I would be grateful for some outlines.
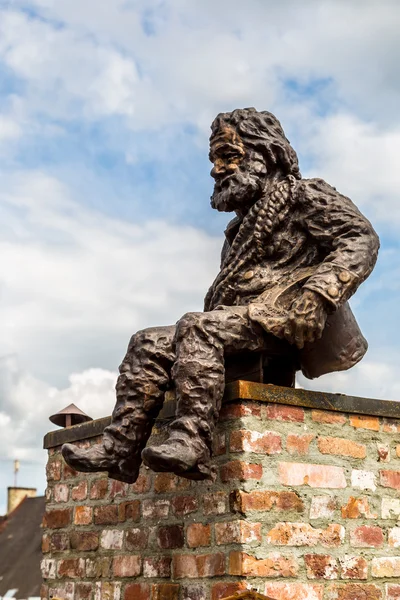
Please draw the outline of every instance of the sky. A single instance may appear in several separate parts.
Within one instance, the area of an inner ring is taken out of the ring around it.
[[[47,418],[73,401],[93,418],[111,414],[117,370],[131,335],[143,327],[175,323],[184,312],[202,310],[203,297],[218,270],[224,228],[230,216],[211,210],[209,199],[213,189],[208,154],[209,127],[217,113],[248,106],[276,113],[298,155],[303,177],[321,177],[355,202],[373,224],[382,241],[377,268],[350,303],[370,346],[365,359],[354,369],[309,381],[300,376],[297,384],[312,389],[399,400],[400,208],[398,193],[400,186],[400,73],[398,69],[400,6],[397,0],[228,0],[25,0],[0,1],[0,374],[0,514],[5,513],[5,488],[13,483],[13,459],[21,460],[17,485],[35,487],[43,494],[46,454],[42,447],[43,434],[54,428]]]

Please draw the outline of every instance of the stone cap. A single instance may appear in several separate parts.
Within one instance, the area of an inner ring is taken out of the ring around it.
[[[228,384],[225,389],[223,404],[235,401],[251,401],[289,405],[314,409],[365,415],[386,417],[400,419],[400,401],[372,399],[325,392],[318,392],[301,389],[291,388],[240,380]],[[44,437],[44,448],[47,449],[61,445],[65,443],[74,442],[102,435],[104,430],[111,422],[111,416],[79,424],[68,428],[50,432]],[[157,420],[160,423],[170,420],[175,413],[175,400],[173,394],[168,393],[162,410]]]

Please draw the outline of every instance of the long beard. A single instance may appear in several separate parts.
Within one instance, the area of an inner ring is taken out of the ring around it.
[[[240,168],[227,178],[223,180],[222,184],[216,182],[211,200],[211,206],[221,212],[230,212],[250,207],[260,196],[262,192],[264,179],[266,172],[262,173],[249,169],[247,164],[246,168]]]

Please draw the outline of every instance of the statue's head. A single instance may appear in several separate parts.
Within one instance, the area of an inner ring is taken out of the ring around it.
[[[266,111],[259,112],[253,108],[247,108],[219,114],[213,122],[211,127],[212,133],[210,139],[210,159],[214,164],[211,174],[215,181],[214,191],[211,200],[211,206],[221,211],[229,211],[245,209],[252,205],[260,196],[263,192],[267,178],[276,174],[283,177],[290,174],[299,179],[300,175],[297,156],[285,135],[280,123],[275,116]]]

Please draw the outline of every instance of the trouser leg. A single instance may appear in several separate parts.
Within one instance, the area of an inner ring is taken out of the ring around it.
[[[171,368],[174,357],[172,346],[175,330],[175,326],[167,327],[149,328],[135,334],[131,339],[126,355],[119,368],[120,372],[116,386],[117,401],[113,411],[111,425],[104,430],[104,440],[105,446],[111,444],[115,453],[122,457],[140,458],[140,454],[150,435],[153,424],[163,404],[165,391],[169,388]]]
[[[72,466],[78,470],[90,471],[107,470],[110,477],[132,483],[136,480],[142,460],[141,453],[147,442],[155,420],[162,406],[165,392],[170,385],[170,375],[172,363],[174,359],[173,342],[175,326],[144,329],[132,337],[125,357],[121,365],[116,387],[117,401],[112,416],[112,422],[104,431],[103,444],[84,450],[66,444],[63,452],[65,460]]]
[[[213,433],[220,409],[225,385],[224,355],[245,350],[256,351],[264,349],[267,337],[262,327],[249,319],[246,307],[230,307],[225,309],[202,313],[188,313],[177,323],[175,337],[175,349],[176,357],[172,372],[176,392],[177,404],[176,418],[170,427],[170,437],[167,443],[158,448],[147,448],[143,454],[146,464],[155,470],[172,470],[186,477],[205,478],[210,477],[210,462]]]

